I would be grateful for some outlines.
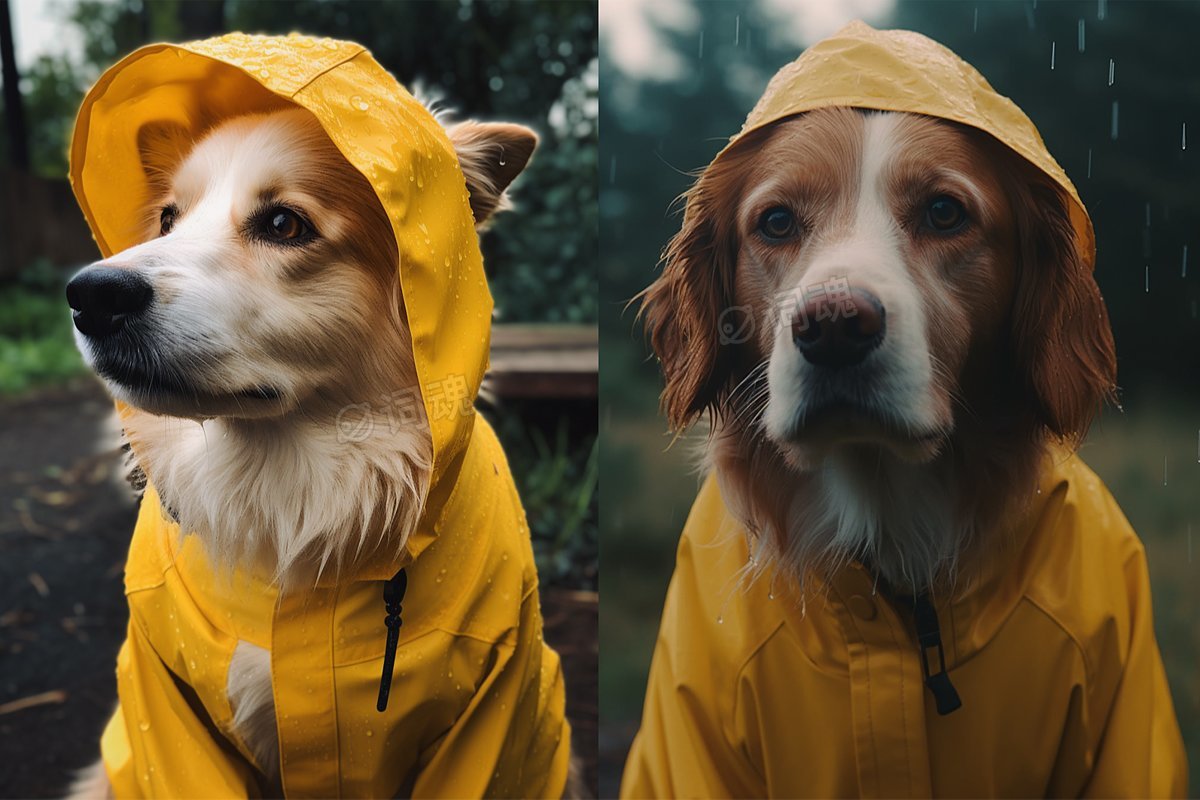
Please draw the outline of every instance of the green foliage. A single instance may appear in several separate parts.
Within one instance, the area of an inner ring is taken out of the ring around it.
[[[596,589],[598,573],[598,497],[599,449],[597,436],[574,437],[569,433],[569,418],[560,415],[552,436],[528,421],[519,406],[500,410],[493,414],[498,435],[504,445],[529,523],[540,579],[543,583]]]
[[[0,395],[19,393],[38,386],[57,383],[85,372],[85,367],[74,343],[70,314],[63,297],[63,276],[41,261],[26,271],[18,282],[0,287]]]

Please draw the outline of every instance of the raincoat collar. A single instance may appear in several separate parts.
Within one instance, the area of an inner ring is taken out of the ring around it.
[[[195,136],[231,117],[298,106],[311,112],[346,159],[368,179],[392,225],[404,305],[411,332],[422,400],[432,432],[434,457],[430,492],[424,516],[398,562],[374,565],[365,578],[386,580],[428,546],[453,489],[475,422],[474,400],[487,367],[492,306],[463,175],[446,132],[429,111],[376,62],[366,50],[355,43],[299,35],[261,36],[236,33],[184,44],[153,44],[135,51],[104,73],[85,97],[79,113],[70,152],[70,182],[104,258],[137,244],[139,212],[150,192],[136,143],[143,126],[168,122],[182,126]]]
[[[713,161],[720,158],[749,133],[795,115],[820,108],[847,107],[922,114],[970,126],[991,135],[1052,179],[1066,194],[1079,253],[1090,269],[1095,265],[1095,239],[1091,220],[1072,182],[1047,149],[1034,123],[1012,100],[996,92],[976,69],[944,46],[916,32],[901,30],[877,30],[860,21],[853,21],[828,38],[806,49],[800,57],[777,72],[739,131]]]
[[[1066,447],[1054,446],[1047,450],[1038,469],[1040,477],[1032,496],[1012,511],[998,527],[988,554],[973,561],[960,580],[935,586],[928,595],[937,612],[947,665],[955,668],[976,655],[995,637],[1025,595],[1039,565],[1045,561],[1051,542],[1041,532],[1055,527],[1072,477],[1087,484],[1079,488],[1094,492],[1100,489],[1099,481],[1089,473],[1085,478],[1074,474],[1078,460]],[[768,593],[784,592],[792,600],[780,607],[790,610],[784,615],[798,636],[809,644],[806,650],[814,661],[830,672],[840,673],[846,670],[845,653],[821,645],[818,631],[804,622],[811,602],[825,603],[826,596],[846,607],[852,597],[867,597],[877,604],[884,603],[900,618],[911,621],[913,598],[882,586],[873,572],[859,562],[850,562],[826,580],[813,575],[812,591],[802,594],[791,586],[781,590],[783,576],[769,583]]]

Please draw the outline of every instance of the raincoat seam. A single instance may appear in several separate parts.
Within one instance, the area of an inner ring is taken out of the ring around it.
[[[1092,682],[1093,670],[1085,647],[1075,634],[1057,616],[1030,594],[1025,594],[1022,599],[1039,611],[1064,633],[1073,644],[1079,653],[1085,670],[1085,678],[1090,686]]]
[[[857,636],[862,647],[864,665],[869,677],[870,671],[870,648],[866,645],[866,641],[853,617],[838,593],[838,602],[839,610],[835,612],[839,618],[839,625],[847,651],[847,676],[851,705],[851,736],[855,743],[856,755],[857,749],[856,725],[853,718],[854,680],[851,668],[852,659],[851,642],[845,625],[841,622],[840,618],[847,616],[850,620],[850,627]],[[869,679],[863,682],[865,694],[866,714],[873,768],[872,773],[876,796],[883,797],[878,749],[876,744],[871,697],[871,683]],[[860,792],[863,787],[860,782]]]
[[[336,766],[336,778],[337,796],[340,800],[344,795],[343,788],[342,752],[340,742],[342,726],[339,714],[337,684],[336,647],[330,646],[327,651],[330,685],[330,700],[333,722],[334,762]],[[329,632],[328,636],[331,643],[336,641],[337,614],[338,602],[349,584],[344,584],[339,586],[333,599],[328,617]]]
[[[358,50],[323,69],[318,72],[303,84],[287,95],[287,99],[295,101],[296,96],[305,90],[316,81],[330,72],[357,58],[364,52],[368,52],[366,48],[359,46]]]
[[[899,700],[902,727],[905,732],[903,736],[905,755],[905,765],[909,788],[909,797],[916,797],[912,771],[913,760],[911,750],[911,742],[908,734],[905,677],[905,671],[902,664],[898,671],[900,687]],[[898,638],[895,630],[889,619],[887,623],[888,632],[899,658],[905,659],[905,650]]]
[[[482,635],[450,630],[439,626],[435,626],[403,642],[400,646],[410,645],[433,634],[441,634],[449,636],[455,639],[466,639],[492,647],[501,647],[505,646],[516,647],[517,643],[510,640],[516,635],[513,627],[509,627],[499,638],[492,638]],[[346,661],[335,661],[334,666],[335,670],[380,660],[383,656],[382,649],[379,654]]]
[[[726,739],[726,744],[733,750],[738,750],[729,735],[728,728],[732,728],[736,723],[741,696],[738,688],[743,676],[768,643],[784,628],[784,620],[778,619],[772,629],[763,637],[761,641],[750,650],[743,659],[741,664],[735,673],[733,681],[733,703],[728,726],[722,725],[722,734]],[[766,776],[760,772],[763,765],[753,765],[766,786]]]

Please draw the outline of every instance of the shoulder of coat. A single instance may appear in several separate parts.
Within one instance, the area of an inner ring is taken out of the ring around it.
[[[1139,563],[1145,560],[1144,546],[1116,501],[1100,479],[1076,454],[1056,463],[1040,491],[1049,497],[1036,521],[1025,563],[1030,564],[1024,595],[1029,602],[1057,625],[1081,650],[1089,673],[1095,672],[1108,657],[1122,654],[1134,611],[1136,583],[1142,573]]]

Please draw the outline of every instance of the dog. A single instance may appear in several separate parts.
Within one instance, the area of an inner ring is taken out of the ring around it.
[[[426,503],[433,454],[429,421],[419,401],[393,435],[346,439],[340,414],[347,408],[373,407],[376,398],[419,393],[413,345],[400,287],[391,225],[369,181],[343,157],[313,115],[300,107],[226,119],[194,141],[170,124],[142,129],[137,142],[154,193],[143,212],[141,243],[82,270],[67,287],[79,347],[87,363],[126,410],[121,419],[135,458],[181,531],[195,532],[219,573],[252,567],[272,576],[284,591],[298,590],[361,564],[365,554],[402,551]],[[522,125],[467,121],[448,126],[478,227],[508,205],[506,189],[529,161],[538,137]],[[264,772],[265,785],[278,789],[279,744],[271,678],[272,652],[240,641],[228,670],[227,694],[238,733]],[[72,794],[97,798],[109,792],[105,770],[100,763],[86,772]]]
[[[739,515],[759,531],[757,564],[777,564],[796,577],[835,569],[848,559],[865,558],[891,586],[920,590],[951,577],[988,540],[987,521],[1001,518],[1032,490],[1038,459],[1052,436],[1079,442],[1104,399],[1115,399],[1115,351],[1105,307],[1089,269],[1077,256],[1067,208],[1055,187],[985,134],[923,115],[823,108],[766,129],[707,171],[688,194],[689,220],[667,249],[663,274],[643,296],[645,320],[667,379],[662,402],[670,421],[679,428],[707,409],[714,419],[706,461],[719,474]],[[719,329],[729,308],[758,322],[740,347],[727,347],[695,332]]]
[[[982,128],[925,113],[828,103],[785,114],[777,97],[807,69],[827,68],[818,45],[776,78],[746,127],[686,191],[684,222],[664,251],[660,276],[639,296],[639,313],[664,376],[662,408],[674,431],[708,420],[700,461],[706,479],[685,526],[652,665],[641,727],[626,764],[621,796],[1076,796],[1083,793],[1150,795],[1183,791],[1185,760],[1152,627],[1144,552],[1115,503],[1073,452],[1104,402],[1117,399],[1113,333],[1065,183]],[[924,37],[855,25],[840,33],[862,46],[827,51],[851,61],[872,42],[899,51]],[[927,61],[879,59],[915,71]]]

